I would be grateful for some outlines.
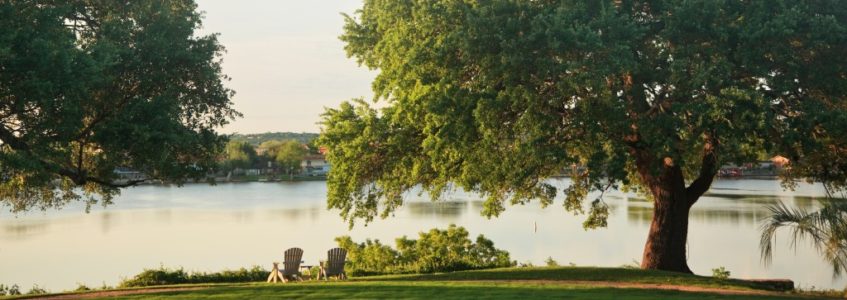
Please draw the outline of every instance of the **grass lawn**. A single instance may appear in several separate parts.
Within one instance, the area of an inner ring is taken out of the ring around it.
[[[350,282],[270,284],[221,285],[206,289],[123,296],[122,299],[184,299],[207,298],[236,299],[401,299],[617,299],[784,299],[784,297],[749,295],[724,295],[720,294],[663,290],[598,287],[564,284],[489,282],[410,281],[357,281]]]
[[[148,288],[154,293],[134,294],[145,289],[102,291],[92,293],[70,294],[74,296],[115,297],[122,299],[184,299],[207,298],[234,299],[471,299],[678,299],[782,299],[803,296],[789,293],[772,292],[770,287],[757,283],[739,280],[719,280],[706,277],[665,272],[618,268],[560,267],[556,268],[514,268],[459,272],[425,275],[402,275],[363,277],[345,281],[310,281],[290,283],[245,283],[161,286]]]
[[[776,290],[771,286],[764,283],[733,279],[721,280],[710,277],[685,274],[680,273],[630,268],[571,267],[537,267],[535,268],[512,268],[481,270],[434,274],[397,275],[364,277],[355,279],[365,281],[397,281],[433,280],[448,281],[486,280],[537,280],[578,281],[602,281],[656,284],[663,284],[693,286],[743,290]]]

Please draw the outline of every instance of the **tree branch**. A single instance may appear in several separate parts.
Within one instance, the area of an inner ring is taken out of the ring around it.
[[[710,187],[718,171],[717,159],[715,146],[713,146],[713,142],[709,140],[704,147],[702,161],[699,176],[686,189],[686,197],[689,201],[689,205],[693,205]]]
[[[150,179],[129,180],[124,183],[118,183],[107,181],[102,180],[98,178],[90,177],[86,177],[87,181],[96,183],[107,187],[114,188],[123,188],[133,186],[147,181]]]
[[[81,161],[76,171],[45,160],[34,155],[28,145],[9,131],[4,127],[0,125],[0,140],[5,144],[10,146],[13,150],[23,152],[43,165],[47,171],[71,179],[76,185],[82,185],[89,182],[93,182],[111,188],[120,188],[132,186],[142,183],[149,179],[137,180],[130,180],[124,183],[117,183],[100,178],[88,176],[86,171],[82,168]]]

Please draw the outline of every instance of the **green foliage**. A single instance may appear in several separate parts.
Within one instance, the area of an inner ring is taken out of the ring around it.
[[[308,148],[302,143],[296,140],[272,140],[261,143],[258,147],[264,157],[270,161],[273,161],[276,165],[287,173],[294,172],[294,173],[299,172],[301,162],[305,155],[308,154]]]
[[[814,213],[801,208],[790,208],[781,202],[768,207],[772,214],[763,222],[760,246],[762,258],[767,264],[771,261],[775,236],[778,229],[785,227],[790,228],[792,246],[804,239],[810,239],[821,256],[832,265],[833,276],[840,276],[847,268],[847,203],[840,199],[831,199],[823,202],[823,207]]]
[[[523,268],[531,268],[535,267],[532,261],[528,260],[524,262],[518,264],[518,267]]]
[[[230,170],[237,168],[245,169],[251,167],[257,160],[257,155],[254,147],[245,141],[237,140],[231,140],[226,145],[224,152],[224,159],[222,164],[225,169]]]
[[[84,284],[80,283],[77,283],[77,285],[78,285],[76,289],[74,289],[74,292],[84,292],[93,290],[93,289],[89,287]]]
[[[301,163],[303,159],[308,152],[308,148],[300,142],[293,140],[288,140],[283,142],[277,150],[274,159],[278,166],[289,173],[299,173],[301,167]]]
[[[26,295],[40,295],[49,293],[48,291],[42,288],[37,285],[35,285],[28,291],[27,291]]]
[[[731,275],[730,271],[726,270],[722,265],[721,267],[712,269],[712,277],[713,277],[719,280],[724,280],[729,279],[730,275]]]
[[[451,187],[478,192],[486,198],[484,215],[497,216],[507,205],[536,200],[547,206],[559,193],[544,180],[576,165],[586,170],[575,175],[574,186],[566,191],[565,209],[575,214],[589,213],[585,228],[605,227],[605,205],[591,205],[586,212],[581,208],[589,192],[621,187],[651,194],[672,184],[691,183],[684,196],[692,204],[708,187],[721,164],[754,162],[764,153],[789,157],[792,166],[786,179],[806,177],[842,189],[847,179],[847,82],[847,1],[800,2],[789,0],[729,1],[571,1],[416,1],[366,0],[362,9],[347,18],[342,38],[348,55],[361,64],[379,72],[373,83],[374,100],[387,102],[376,109],[358,98],[326,111],[318,144],[327,147],[333,168],[328,177],[328,204],[350,222],[387,216],[401,204],[404,192],[419,186],[436,199]]]
[[[305,144],[312,143],[319,135],[315,133],[310,133],[302,132],[304,133],[286,132],[265,132],[267,133],[249,134],[242,134],[236,133],[229,136],[233,140],[239,140],[246,141],[255,147],[257,147],[264,142],[274,140],[296,140]]]
[[[427,300],[431,299],[448,300],[481,299],[495,300],[530,299],[581,299],[604,300],[631,299],[664,299],[687,300],[714,299],[779,300],[797,295],[762,295],[761,291],[739,290],[732,286],[728,286],[730,295],[712,292],[696,292],[650,288],[641,289],[609,287],[602,284],[554,284],[548,281],[528,282],[516,282],[508,279],[500,281],[481,281],[477,280],[449,281],[412,280],[404,281],[345,281],[328,283],[284,284],[226,284],[203,287],[196,289],[184,289],[163,293],[128,295],[119,297],[123,299],[175,298],[180,299],[360,299],[414,299]]]
[[[560,264],[551,257],[548,257],[545,261],[545,265],[548,267],[558,267],[559,265]]]
[[[348,251],[346,271],[353,276],[385,274],[420,273],[448,272],[454,271],[515,266],[514,262],[510,261],[508,252],[494,248],[493,242],[486,239],[482,235],[478,236],[475,243],[468,238],[468,233],[464,228],[451,225],[447,230],[432,229],[428,232],[420,232],[418,240],[409,239],[404,236],[396,240],[396,250],[375,240],[369,239],[362,243],[357,244],[348,236],[342,236],[335,239],[339,246]]]
[[[192,179],[202,179],[213,167],[227,139],[214,131],[241,114],[231,108],[232,91],[222,84],[228,78],[222,74],[220,58],[224,50],[214,35],[196,35],[195,30],[201,27],[202,16],[192,0],[167,0],[130,2],[96,1],[0,1],[0,149],[0,206],[7,206],[14,212],[37,208],[57,208],[71,201],[84,200],[89,205],[99,201],[105,205],[123,187],[139,183],[119,181],[115,168],[129,168],[143,172],[150,178],[179,183]]]
[[[0,284],[0,296],[11,295],[9,296],[21,295],[20,289],[18,285],[14,284],[10,286],[6,286],[2,284]]]
[[[339,247],[347,250],[347,258],[346,272],[352,276],[363,276],[383,274],[390,274],[405,273],[405,268],[398,263],[399,253],[389,246],[381,244],[380,240],[372,240],[368,239],[364,242],[359,244],[355,243],[349,236],[342,236],[335,239]]]
[[[234,282],[253,282],[266,280],[270,271],[257,266],[255,266],[250,269],[227,270],[220,272],[209,273],[201,272],[186,272],[182,268],[176,269],[172,269],[161,267],[158,269],[147,269],[129,279],[125,279],[117,286],[120,288],[178,284],[195,283],[211,283]]]

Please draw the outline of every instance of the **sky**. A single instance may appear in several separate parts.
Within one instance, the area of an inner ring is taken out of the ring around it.
[[[315,0],[311,1],[293,0],[197,0],[199,10],[204,12],[203,28],[197,33],[201,34],[220,33],[219,42],[228,50],[223,56],[223,72],[232,79],[224,84],[237,93],[232,99],[235,109],[245,115],[220,129],[221,133],[256,133],[281,131],[300,132],[319,132],[320,115],[326,107],[337,107],[343,101],[361,97],[370,99],[372,95],[370,85],[377,72],[359,66],[354,59],[348,58],[338,37],[342,33],[343,19],[341,13],[351,14],[363,4],[358,0]]]

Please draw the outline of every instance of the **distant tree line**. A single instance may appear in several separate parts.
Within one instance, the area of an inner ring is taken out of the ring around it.
[[[230,172],[239,169],[271,169],[275,172],[290,175],[299,173],[301,164],[306,155],[319,153],[318,148],[314,145],[313,141],[316,134],[285,133],[270,133],[243,135],[237,134],[233,135],[227,144],[220,160],[221,171]],[[276,136],[284,136],[295,137],[286,139],[269,139]],[[256,145],[255,141],[263,141]]]
[[[306,144],[310,143],[317,138],[318,134],[313,133],[277,132],[265,132],[267,133],[247,134],[232,134],[230,137],[231,140],[245,141],[255,147],[257,147],[263,143],[268,141],[293,140]]]

